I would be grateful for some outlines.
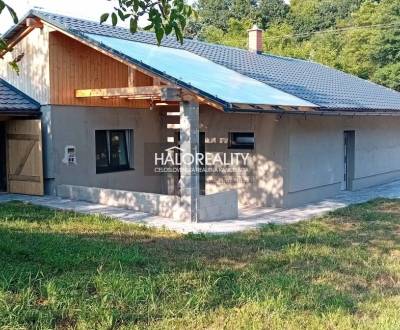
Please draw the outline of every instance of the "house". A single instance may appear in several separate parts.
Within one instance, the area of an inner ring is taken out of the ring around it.
[[[159,48],[152,33],[140,32],[133,35],[125,29],[40,11],[32,10],[15,26],[4,35],[13,49],[5,58],[24,54],[19,77],[2,61],[0,69],[1,158],[7,165],[2,171],[2,187],[13,193],[50,194],[126,207],[184,220],[197,221],[233,218],[237,216],[238,206],[292,207],[334,195],[342,190],[355,190],[400,178],[400,93],[313,62],[263,54],[261,46],[262,31],[255,28],[249,31],[249,51],[186,39],[182,46],[172,38],[165,39]]]

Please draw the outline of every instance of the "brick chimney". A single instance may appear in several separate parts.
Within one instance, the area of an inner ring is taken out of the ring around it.
[[[258,28],[259,27],[255,24],[249,31],[248,29],[248,47],[249,51],[257,53],[262,53],[263,49],[263,30]]]

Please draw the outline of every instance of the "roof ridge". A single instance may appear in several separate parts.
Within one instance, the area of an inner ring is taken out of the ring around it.
[[[60,17],[72,19],[89,23],[108,27],[113,29],[131,33],[133,35],[128,28],[120,26],[114,26],[110,24],[105,23],[101,23],[87,18],[79,18],[59,13],[48,11],[43,10],[31,9],[30,12],[32,14],[45,14],[58,16]],[[208,42],[202,40],[189,38],[185,37],[183,41],[189,42],[209,45],[210,46],[225,48],[232,49],[248,53],[248,54],[261,55],[257,53],[252,52],[244,48],[237,47]],[[149,31],[139,30],[135,33],[150,35],[155,37],[155,33]],[[179,42],[173,36],[169,35],[170,36],[165,36],[165,38]],[[123,38],[117,38],[120,39],[125,39]],[[167,45],[163,47],[168,47]]]

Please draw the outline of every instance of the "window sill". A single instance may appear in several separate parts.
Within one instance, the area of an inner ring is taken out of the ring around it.
[[[136,169],[132,168],[126,168],[124,169],[105,169],[97,170],[96,168],[96,174],[106,174],[115,173],[124,172],[133,171]]]

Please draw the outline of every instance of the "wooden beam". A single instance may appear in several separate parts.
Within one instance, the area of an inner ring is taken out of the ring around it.
[[[181,89],[177,88],[160,86],[144,86],[142,87],[132,87],[116,88],[94,89],[76,90],[74,95],[78,98],[100,97],[104,98],[115,97],[125,97],[129,99],[145,99],[167,101],[181,101]]]
[[[31,32],[36,28],[33,27],[29,27],[15,37],[13,40],[8,42],[7,44],[7,48],[1,52],[0,53],[0,58],[4,58],[2,57],[8,52],[12,51],[14,46],[18,43],[24,38]]]
[[[0,53],[0,58],[4,58],[3,57],[7,52],[12,51],[14,46],[18,43],[36,28],[43,28],[43,23],[40,19],[34,18],[27,18],[25,23],[27,28],[25,29],[20,33],[12,40],[10,40],[7,44],[7,48],[1,52]]]
[[[42,29],[43,28],[43,24],[40,19],[34,18],[27,18],[26,21],[26,26],[29,27],[38,28]]]

